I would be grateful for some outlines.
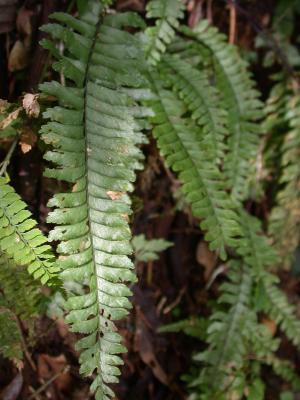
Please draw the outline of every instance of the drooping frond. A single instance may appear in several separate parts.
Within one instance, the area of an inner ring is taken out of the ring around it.
[[[22,359],[22,353],[21,336],[15,315],[8,309],[0,307],[0,354],[6,358],[17,362]]]
[[[0,250],[4,253],[13,258],[16,263],[22,265],[28,265],[28,270],[35,278],[39,278],[44,285],[54,277],[58,270],[55,264],[51,248],[47,243],[47,239],[40,230],[36,228],[36,222],[31,218],[31,214],[26,208],[26,204],[22,201],[20,197],[11,186],[7,184],[7,180],[0,177]]]
[[[181,31],[188,36],[193,38],[210,50],[212,59],[215,83],[222,96],[222,106],[228,113],[228,152],[226,157],[224,166],[234,198],[243,199],[248,195],[249,171],[255,160],[257,152],[261,130],[260,125],[256,123],[258,119],[262,117],[261,109],[262,105],[258,99],[259,95],[254,88],[254,83],[248,71],[248,65],[239,55],[236,47],[232,45],[228,44],[226,36],[218,32],[217,28],[209,26],[208,21],[202,20],[193,31],[185,27],[181,28]]]
[[[221,285],[221,294],[218,300],[219,303],[226,307],[224,310],[220,309],[214,312],[210,318],[210,324],[207,331],[207,336],[208,348],[194,357],[195,360],[205,363],[199,377],[193,384],[202,386],[212,395],[218,392],[222,393],[223,389],[228,385],[232,385],[234,380],[244,365],[247,351],[246,342],[243,337],[243,332],[250,317],[251,312],[250,308],[252,283],[252,278],[247,268],[242,266],[239,262],[231,262],[228,277],[229,280]]]
[[[153,89],[158,97],[150,103],[156,115],[153,119],[154,127],[153,133],[158,142],[158,146],[168,165],[175,171],[179,173],[179,178],[183,184],[182,190],[187,201],[191,204],[194,215],[202,220],[200,226],[206,233],[205,238],[210,244],[211,250],[218,250],[222,259],[226,258],[225,245],[235,245],[235,237],[240,234],[236,216],[231,200],[225,190],[225,184],[215,161],[215,155],[211,143],[207,143],[195,125],[182,117],[186,109],[183,103],[169,90],[165,90],[158,76],[153,75]]]
[[[146,9],[147,11],[146,17],[150,19],[156,19],[154,27],[148,27],[145,32],[147,37],[146,57],[150,64],[155,65],[161,59],[161,54],[165,52],[168,44],[170,44],[175,35],[175,30],[179,25],[178,20],[184,17],[183,9],[185,8],[182,0],[152,0],[147,3]]]
[[[191,113],[191,117],[201,128],[201,137],[204,143],[207,141],[212,145],[212,151],[214,152],[215,162],[220,163],[224,158],[224,153],[226,148],[225,143],[225,138],[227,135],[227,112],[220,107],[220,100],[218,91],[210,84],[208,74],[204,71],[197,70],[188,63],[174,56],[164,56],[163,59],[162,67],[165,72],[165,79],[171,82],[172,87],[176,90],[188,109]]]
[[[289,303],[284,293],[277,286],[279,279],[268,270],[269,267],[276,264],[277,258],[273,249],[267,242],[266,238],[260,233],[260,224],[258,220],[244,211],[241,213],[243,224],[244,240],[239,242],[244,244],[237,250],[244,259],[247,265],[252,266],[252,274],[255,280],[261,284],[265,300],[262,307],[281,328],[287,336],[295,345],[299,346],[300,342],[300,320],[297,319],[295,313],[295,307]]]
[[[66,305],[69,312],[67,319],[74,331],[85,335],[77,344],[77,349],[82,351],[80,358],[81,373],[87,376],[96,375],[91,388],[96,394],[96,400],[105,400],[115,396],[109,385],[118,381],[119,367],[122,363],[119,353],[123,353],[125,349],[113,321],[125,317],[131,305],[128,299],[131,292],[124,282],[134,282],[133,264],[129,258],[132,251],[130,243],[131,235],[128,222],[131,211],[130,202],[127,192],[133,190],[134,170],[141,167],[142,154],[136,145],[144,141],[140,130],[143,125],[142,117],[149,114],[148,110],[139,106],[137,100],[149,97],[149,90],[145,89],[143,56],[139,39],[121,28],[130,26],[137,27],[144,25],[139,17],[133,14],[102,15],[102,9],[98,1],[90,1],[86,13],[79,19],[60,13],[53,15],[61,24],[47,25],[44,29],[55,37],[64,41],[67,51],[54,66],[70,80],[67,87],[54,82],[41,85],[43,91],[58,98],[59,106],[46,110],[45,117],[51,120],[42,128],[43,140],[54,148],[46,153],[46,159],[57,165],[57,169],[47,169],[46,175],[72,183],[72,192],[56,194],[48,205],[56,208],[49,216],[48,221],[57,225],[50,234],[50,239],[60,241],[57,250],[60,254],[59,261],[63,278],[79,282],[86,286],[86,295],[70,295]],[[47,48],[52,46],[47,42]]]
[[[27,321],[39,313],[43,298],[39,285],[28,273],[23,267],[17,266],[13,260],[9,258],[4,254],[0,252],[0,307],[4,307],[14,312],[13,313],[22,319]]]
[[[285,96],[282,96],[286,103],[282,105],[280,100],[280,106],[278,112],[284,113],[284,118],[280,121],[285,124],[285,131],[283,137],[281,164],[281,175],[279,180],[280,186],[276,200],[276,204],[271,213],[269,224],[269,231],[272,237],[281,262],[285,267],[289,267],[294,257],[294,252],[300,241],[300,164],[299,160],[300,148],[300,96],[298,90],[293,95],[285,88]],[[277,83],[277,85],[284,84],[288,85],[286,81]],[[270,113],[266,121],[270,121],[272,115]],[[289,99],[286,98],[289,92]]]

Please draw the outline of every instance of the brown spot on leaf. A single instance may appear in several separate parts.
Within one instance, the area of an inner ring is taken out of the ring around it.
[[[110,200],[116,200],[120,199],[123,195],[123,192],[111,191],[107,191],[107,195],[112,199]]]

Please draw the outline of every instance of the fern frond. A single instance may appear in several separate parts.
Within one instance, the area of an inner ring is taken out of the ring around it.
[[[42,129],[42,138],[54,148],[46,153],[45,158],[57,165],[57,169],[47,169],[46,175],[72,183],[72,192],[56,194],[48,205],[56,208],[49,216],[48,221],[57,225],[50,234],[50,240],[60,240],[57,250],[61,255],[58,262],[62,270],[62,277],[86,285],[86,293],[82,295],[70,294],[66,306],[69,312],[67,319],[73,331],[85,335],[78,343],[76,348],[83,351],[80,356],[81,373],[87,376],[96,375],[91,388],[98,400],[113,398],[114,394],[108,384],[118,382],[119,367],[123,362],[119,355],[126,350],[121,343],[122,339],[113,321],[125,317],[131,305],[127,297],[132,294],[124,282],[134,282],[136,278],[132,270],[134,266],[128,256],[133,252],[130,243],[131,236],[128,221],[131,210],[128,192],[133,190],[134,170],[141,168],[142,154],[137,146],[145,140],[140,132],[143,125],[142,117],[149,115],[149,110],[138,105],[138,99],[149,98],[149,90],[143,88],[148,84],[144,74],[143,52],[138,38],[122,29],[123,26],[143,27],[143,21],[134,14],[119,14],[103,16],[103,10],[98,1],[89,1],[87,12],[79,20],[65,14],[57,13],[52,16],[63,24],[48,25],[43,29],[64,42],[69,52],[55,64],[55,68],[63,72],[72,83],[62,86],[54,82],[41,85],[41,89],[46,93],[57,96],[60,105],[46,111],[45,117],[51,119]]]
[[[204,20],[197,25],[193,31],[185,27],[181,27],[181,31],[186,35],[193,38],[210,50],[214,68],[215,78],[216,85],[222,96],[222,106],[228,113],[228,129],[229,133],[228,142],[228,151],[224,165],[226,174],[228,178],[233,197],[239,200],[244,199],[248,195],[249,175],[249,170],[254,163],[256,156],[261,132],[261,128],[257,122],[262,116],[262,104],[259,100],[259,93],[254,88],[254,83],[249,72],[247,63],[241,59],[235,46],[228,44],[226,36],[218,32],[217,28],[209,26],[208,21]]]
[[[17,266],[13,260],[9,258],[4,254],[0,252],[0,306],[4,307],[13,311],[20,318],[27,321],[38,314],[41,309],[41,305],[44,299],[42,295],[38,284],[27,272],[24,268]]]
[[[201,128],[201,137],[204,143],[210,141],[212,150],[215,152],[215,162],[219,163],[223,160],[226,147],[225,142],[225,138],[228,134],[227,129],[227,112],[220,107],[220,103],[219,94],[215,88],[209,83],[209,77],[205,71],[200,71],[193,67],[188,63],[174,56],[164,56],[162,65],[165,72],[164,76],[166,80],[171,82],[172,87],[176,90],[188,109],[191,113],[191,117]]]
[[[155,115],[153,119],[154,127],[153,133],[158,142],[158,146],[168,165],[175,171],[179,173],[179,178],[183,184],[182,192],[192,207],[193,214],[202,220],[200,226],[206,233],[205,238],[210,244],[210,249],[219,251],[221,258],[226,259],[225,245],[235,245],[236,239],[240,232],[235,211],[232,203],[225,190],[225,184],[215,161],[214,153],[210,145],[205,143],[192,123],[186,121],[183,117],[185,106],[172,92],[163,88],[158,76],[153,75],[153,90],[158,98],[151,102]]]
[[[221,310],[215,311],[210,318],[210,324],[207,331],[207,340],[209,347],[203,352],[194,357],[194,359],[205,363],[205,365],[199,376],[198,380],[193,383],[194,385],[199,384],[211,388],[212,392],[221,391],[237,375],[244,365],[247,348],[246,343],[243,337],[243,332],[245,328],[251,312],[250,308],[252,283],[252,278],[247,268],[242,266],[239,262],[231,262],[228,277],[228,281],[221,285],[221,295],[217,301],[226,307],[225,311]]]
[[[171,43],[175,35],[175,31],[179,24],[178,20],[183,18],[184,14],[184,5],[182,0],[152,0],[147,3],[146,10],[147,11],[146,16],[149,19],[155,18],[156,19],[154,27],[148,27],[145,32],[148,38],[148,41],[146,49],[146,55],[147,59],[152,66],[160,62],[161,54],[165,52],[167,45]]]
[[[269,273],[266,273],[263,279],[263,283],[267,299],[265,303],[265,311],[268,312],[272,319],[279,325],[282,330],[294,345],[300,347],[300,320],[296,318],[295,311],[295,306],[289,303],[287,299],[285,294],[277,286],[278,278],[273,275]]]
[[[265,299],[263,303],[263,310],[270,315],[273,320],[278,324],[288,337],[295,345],[299,346],[300,342],[300,322],[295,315],[295,307],[289,303],[285,295],[277,286],[279,279],[267,270],[271,266],[278,262],[276,255],[273,249],[267,242],[266,238],[261,234],[260,223],[256,218],[243,211],[241,217],[244,234],[244,240],[238,241],[244,245],[238,249],[238,253],[242,256],[247,264],[252,267],[252,272],[254,279],[262,285],[264,293]]]
[[[40,230],[36,228],[36,222],[31,218],[31,213],[26,208],[26,204],[22,201],[20,197],[11,186],[7,184],[7,180],[0,177],[0,250],[4,253],[13,258],[16,263],[22,265],[28,265],[28,271],[36,278],[40,278],[41,282],[44,284],[51,280],[55,276],[58,271],[51,248],[47,243],[47,239]]]
[[[286,123],[286,133],[283,140],[281,164],[282,174],[279,180],[281,187],[277,195],[275,207],[272,210],[269,223],[269,231],[273,238],[275,247],[280,257],[281,261],[285,267],[289,267],[293,259],[295,250],[299,243],[300,239],[300,167],[299,159],[300,147],[300,97],[299,93],[291,94],[286,104],[281,105],[280,112],[284,113],[284,119]]]
[[[4,308],[0,307],[0,352],[4,357],[17,362],[22,359],[23,355],[22,347],[21,342],[21,336],[15,315],[9,310]]]
[[[263,324],[249,324],[245,332],[247,339],[251,344],[252,352],[256,356],[252,359],[258,359],[262,363],[268,365],[273,369],[274,373],[286,381],[290,383],[295,390],[299,390],[300,379],[299,378],[294,370],[294,368],[290,361],[278,358],[275,354],[278,351],[280,343],[280,338],[274,338],[271,331]]]

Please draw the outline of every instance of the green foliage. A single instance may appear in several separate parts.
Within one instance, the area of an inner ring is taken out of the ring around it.
[[[12,187],[7,183],[7,179],[0,177],[0,250],[7,255],[13,258],[16,263],[22,265],[28,265],[28,270],[35,278],[39,278],[43,284],[46,283],[54,277],[58,270],[55,264],[54,257],[51,251],[51,247],[47,244],[47,239],[39,229],[35,228],[36,222],[31,218],[31,213],[26,209],[26,205]]]
[[[268,101],[266,127],[271,131],[277,133],[282,137],[281,152],[281,174],[279,180],[279,190],[276,197],[276,203],[272,210],[270,218],[269,231],[273,239],[275,247],[285,267],[290,267],[294,254],[296,248],[300,240],[300,186],[299,159],[300,137],[300,98],[298,89],[292,87],[294,81],[288,81],[283,77],[274,87],[271,93]]]
[[[62,278],[85,285],[86,293],[77,295],[70,291],[66,306],[68,312],[67,321],[71,326],[71,330],[83,334],[77,345],[77,350],[82,350],[80,357],[81,373],[89,377],[96,372],[91,388],[98,400],[105,400],[115,396],[108,384],[118,382],[119,367],[123,362],[119,355],[126,350],[122,344],[114,322],[126,316],[131,305],[127,297],[132,294],[124,282],[134,282],[136,278],[132,270],[133,264],[129,258],[132,252],[130,243],[131,235],[128,225],[128,217],[131,213],[130,200],[126,192],[133,190],[134,170],[141,168],[142,155],[137,145],[145,141],[140,131],[144,125],[143,117],[149,114],[148,109],[138,106],[138,100],[149,96],[144,75],[145,67],[142,50],[138,38],[122,29],[124,26],[143,27],[143,22],[138,16],[129,13],[103,16],[99,1],[90,1],[86,13],[78,20],[66,14],[56,13],[52,17],[61,23],[46,25],[43,29],[55,38],[63,41],[69,53],[60,57],[54,68],[62,72],[68,80],[68,86],[62,86],[56,82],[41,84],[44,93],[54,95],[58,98],[59,106],[47,109],[43,116],[51,121],[41,128],[43,140],[53,148],[45,154],[45,159],[57,165],[57,169],[46,169],[46,176],[70,182],[72,192],[56,194],[48,204],[56,209],[49,214],[48,221],[57,225],[49,234],[50,240],[60,241],[57,250],[60,255],[58,263],[62,271]],[[49,42],[44,43],[50,48]]]
[[[210,27],[207,21],[203,20],[197,25],[193,31],[183,27],[182,32],[188,36],[193,38],[210,51],[211,56],[215,82],[221,96],[221,107],[228,112],[228,150],[225,160],[225,173],[234,198],[239,200],[247,197],[249,188],[249,169],[254,167],[255,161],[261,130],[260,125],[256,123],[262,116],[262,103],[258,100],[259,94],[254,88],[254,83],[247,69],[248,65],[239,55],[236,47],[227,43],[227,38],[214,27]],[[199,47],[200,52],[203,47]]]
[[[9,310],[4,308],[0,307],[0,352],[4,357],[17,362],[22,359],[22,355],[21,336],[15,315]]]
[[[15,315],[27,321],[31,318],[40,314],[41,313],[41,309],[44,299],[41,293],[39,284],[30,276],[24,268],[16,265],[14,261],[3,254],[0,253],[0,307],[4,307],[13,311]]]
[[[115,396],[110,384],[117,383],[123,361],[119,355],[126,351],[115,323],[127,315],[131,305],[128,298],[132,293],[128,286],[136,281],[131,255],[135,253],[136,260],[145,262],[157,259],[158,253],[173,245],[163,239],[146,240],[144,234],[131,238],[129,220],[132,210],[129,192],[133,192],[137,169],[142,169],[143,155],[139,146],[148,142],[143,131],[151,130],[167,166],[178,174],[183,199],[189,206],[211,248],[223,261],[229,258],[229,263],[219,266],[226,274],[218,288],[220,293],[209,318],[193,317],[165,326],[160,332],[183,332],[206,343],[204,350],[194,356],[196,369],[187,377],[191,399],[210,400],[244,399],[257,400],[264,398],[266,388],[261,376],[262,365],[268,365],[296,391],[300,387],[292,363],[277,356],[281,339],[270,332],[262,317],[270,318],[295,346],[300,347],[300,322],[295,315],[295,309],[279,286],[279,280],[271,271],[293,253],[300,240],[299,151],[300,102],[297,81],[283,73],[275,74],[275,83],[265,109],[265,120],[262,125],[263,107],[247,64],[235,46],[228,44],[226,37],[204,19],[193,29],[178,24],[185,14],[182,0],[152,0],[147,3],[147,17],[153,25],[145,29],[145,22],[134,13],[107,13],[111,1],[90,0],[86,2],[77,0],[79,18],[56,12],[52,17],[55,21],[42,29],[64,45],[62,54],[51,40],[45,39],[43,44],[57,61],[52,65],[65,83],[51,82],[41,84],[42,93],[57,98],[57,104],[44,112],[43,116],[48,122],[39,130],[47,148],[44,158],[47,162],[46,176],[67,182],[70,190],[53,196],[48,205],[53,208],[47,221],[55,226],[49,234],[49,241],[57,243],[58,260],[54,261],[51,249],[23,202],[4,178],[0,178],[0,256],[1,297],[0,326],[7,319],[16,336],[0,335],[4,356],[21,358],[16,317],[30,318],[38,312],[42,299],[38,286],[20,265],[28,265],[29,272],[46,284],[58,273],[64,284],[67,300],[56,292],[48,312],[64,316],[74,332],[81,334],[76,349],[80,351],[80,372],[94,379],[91,388],[97,400],[107,400]],[[262,233],[261,222],[244,209],[261,212],[259,205],[249,201],[252,182],[257,180],[256,162],[264,130],[271,138],[266,141],[266,162],[271,174],[278,175],[276,156],[280,153],[280,177],[273,190],[276,197],[269,228],[274,244]],[[13,301],[16,293],[25,301]],[[297,57],[292,57],[293,66],[297,66]]]
[[[174,171],[179,172],[179,179],[183,182],[182,192],[187,200],[192,206],[193,215],[202,219],[200,226],[206,232],[205,239],[210,242],[210,250],[219,250],[221,258],[226,259],[225,245],[235,245],[235,238],[240,232],[237,220],[238,218],[234,210],[234,206],[225,190],[226,186],[219,169],[215,163],[215,153],[211,150],[213,140],[210,136],[210,141],[205,137],[201,137],[196,126],[189,120],[184,119],[185,106],[171,91],[164,89],[163,83],[156,74],[152,74],[153,90],[157,96],[151,103],[155,115],[152,119],[154,126],[153,133],[158,142],[159,148],[167,163]]]
[[[236,378],[244,365],[244,359],[247,353],[247,347],[243,337],[243,333],[250,321],[251,314],[250,305],[251,299],[252,279],[247,269],[242,267],[240,263],[233,263],[232,261],[228,275],[228,281],[222,284],[221,289],[221,295],[218,300],[218,303],[227,305],[225,310],[219,309],[211,315],[207,335],[208,349],[194,357],[195,361],[200,361],[206,365],[201,371],[200,376],[193,382],[193,386],[202,386],[207,394],[212,394],[222,390]]]
[[[147,240],[144,234],[140,234],[133,237],[132,241],[132,245],[134,252],[136,262],[147,262],[157,260],[159,257],[159,253],[167,249],[173,245],[173,243],[163,239],[153,239]]]
[[[156,18],[155,25],[156,26],[147,28],[145,32],[147,40],[146,51],[147,60],[153,65],[160,61],[161,55],[166,51],[167,45],[171,43],[175,35],[175,30],[179,25],[178,20],[183,18],[183,2],[180,0],[152,0],[147,3],[146,9],[147,11],[146,17],[149,19]]]
[[[18,319],[24,320],[29,328],[32,326],[34,318],[41,314],[45,303],[45,299],[41,292],[39,285],[28,273],[24,267],[17,266],[13,260],[7,257],[4,253],[0,253],[0,351],[3,356],[17,362],[22,359],[23,349],[20,328],[18,323]]]

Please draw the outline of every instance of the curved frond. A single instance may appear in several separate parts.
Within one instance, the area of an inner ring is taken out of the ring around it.
[[[299,160],[300,146],[300,97],[298,91],[287,98],[287,92],[283,97],[287,103],[278,105],[280,112],[284,114],[283,120],[286,124],[281,150],[282,154],[281,161],[281,165],[282,173],[279,180],[280,186],[276,200],[276,204],[271,213],[269,223],[269,231],[273,239],[275,248],[278,252],[281,261],[285,267],[289,267],[294,257],[294,253],[300,241],[300,164]],[[277,83],[277,85],[284,84],[288,85],[286,81]],[[270,122],[271,115],[266,120]],[[288,92],[286,87],[284,91]]]
[[[185,104],[187,109],[191,112],[191,117],[201,128],[201,137],[204,142],[211,142],[212,149],[215,153],[215,162],[219,163],[223,160],[226,147],[225,142],[225,138],[228,134],[227,127],[227,112],[220,107],[220,100],[218,91],[214,87],[210,85],[209,78],[205,71],[200,71],[193,67],[188,63],[174,56],[164,56],[162,62],[162,68],[165,72],[164,76],[167,81],[170,81],[172,86],[182,99]]]
[[[158,142],[158,146],[168,165],[175,171],[179,173],[179,178],[183,184],[182,190],[187,200],[191,204],[194,215],[202,220],[200,226],[206,233],[205,238],[210,244],[210,249],[219,251],[221,258],[226,259],[225,245],[234,246],[240,232],[235,211],[231,201],[225,190],[225,184],[215,162],[214,153],[209,143],[205,143],[197,132],[197,128],[182,117],[185,111],[183,103],[170,91],[164,89],[156,74],[153,78],[153,89],[158,97],[151,104],[156,116],[153,118],[154,128],[153,133]]]
[[[43,285],[52,279],[58,271],[51,248],[47,243],[47,239],[40,230],[36,228],[36,222],[31,218],[31,214],[26,208],[26,204],[22,201],[20,197],[11,186],[7,184],[7,180],[0,177],[0,250],[4,253],[13,258],[16,263],[22,265],[28,265],[28,271],[36,278],[40,278]]]
[[[225,159],[225,172],[228,178],[233,197],[239,200],[243,199],[248,196],[249,169],[254,165],[258,147],[261,128],[257,122],[262,116],[262,103],[258,100],[259,94],[254,88],[254,83],[249,72],[247,71],[248,65],[239,55],[236,47],[232,45],[228,44],[226,36],[222,34],[214,27],[210,27],[208,21],[204,20],[198,24],[193,31],[185,27],[181,29],[184,34],[193,38],[210,50],[213,63],[216,83],[218,89],[222,96],[222,106],[228,113],[228,129],[229,133],[228,142],[228,153]]]
[[[247,344],[243,337],[243,333],[246,328],[247,321],[251,312],[250,308],[252,283],[251,275],[246,267],[242,267],[241,263],[232,262],[230,265],[230,270],[228,274],[228,281],[222,284],[221,289],[221,294],[217,302],[228,308],[225,310],[218,310],[214,312],[210,318],[210,324],[207,331],[208,336],[207,340],[209,347],[203,352],[194,357],[194,359],[205,363],[204,367],[197,381],[192,383],[203,385],[211,390],[211,393],[220,392],[238,375],[238,371],[241,370],[245,362],[245,356],[247,352]]]
[[[132,293],[125,283],[136,281],[130,256],[133,251],[130,244],[131,234],[128,223],[131,212],[130,200],[127,193],[133,190],[134,170],[142,168],[140,161],[143,157],[137,145],[145,141],[140,131],[144,125],[143,117],[149,114],[148,109],[138,106],[138,99],[149,98],[149,90],[144,89],[147,82],[144,75],[143,55],[139,40],[132,34],[122,29],[123,26],[143,26],[143,22],[133,13],[102,16],[102,9],[98,1],[90,1],[86,14],[79,19],[60,13],[52,16],[62,24],[47,25],[44,29],[65,43],[68,53],[58,59],[55,68],[61,71],[71,81],[66,87],[54,82],[41,85],[41,89],[46,93],[57,96],[59,105],[46,111],[44,116],[51,120],[42,128],[43,140],[53,147],[44,157],[56,165],[57,169],[47,169],[46,175],[72,184],[72,192],[56,194],[48,205],[56,208],[49,216],[48,221],[57,225],[50,234],[50,240],[60,241],[57,250],[60,255],[58,262],[64,279],[70,279],[86,285],[86,293],[82,295],[70,294],[66,304],[69,312],[67,319],[73,330],[85,336],[77,343],[77,349],[82,351],[80,357],[81,373],[87,376],[97,373],[91,388],[96,394],[96,400],[105,400],[115,396],[108,384],[118,382],[119,367],[123,362],[119,355],[125,351],[121,338],[113,321],[123,318],[131,307],[128,297]]]
[[[243,257],[248,266],[252,267],[252,272],[253,277],[262,287],[265,299],[262,306],[263,310],[270,315],[286,334],[289,339],[298,347],[300,343],[300,323],[295,314],[295,307],[289,303],[284,293],[277,286],[279,279],[266,269],[278,262],[273,248],[267,242],[266,238],[260,233],[260,222],[254,217],[243,211],[242,216],[244,235],[243,247],[239,247],[238,251]]]

